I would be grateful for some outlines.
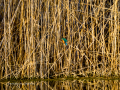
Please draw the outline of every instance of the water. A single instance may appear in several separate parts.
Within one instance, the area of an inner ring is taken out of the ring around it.
[[[57,80],[41,81],[29,81],[31,82],[26,81],[17,83],[19,82],[1,82],[0,85],[0,90],[120,90],[120,80],[108,80],[92,79],[78,79],[80,80],[75,79],[71,80],[67,80],[61,79],[62,80]]]

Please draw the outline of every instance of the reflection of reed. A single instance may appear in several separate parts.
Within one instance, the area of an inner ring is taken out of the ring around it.
[[[1,9],[0,16],[0,79],[5,79],[10,78],[14,79],[23,78],[21,79],[28,78],[40,78],[67,77],[72,76],[76,77],[81,76],[119,76],[120,72],[120,44],[119,46],[120,32],[120,0],[0,0],[0,11]],[[62,38],[64,38],[68,41],[66,45],[62,43]]]
[[[10,89],[14,90],[18,89],[16,90],[22,90],[20,89],[25,90],[92,90],[96,89],[97,90],[102,90],[100,89],[105,90],[103,89],[108,90],[119,90],[119,84],[120,84],[119,80],[101,80],[89,79],[91,80],[87,79],[82,79],[84,80],[67,80],[61,81],[63,80],[59,81],[40,81],[40,82],[38,81],[18,83],[0,83],[0,87],[1,85],[0,89],[3,90],[10,90]]]

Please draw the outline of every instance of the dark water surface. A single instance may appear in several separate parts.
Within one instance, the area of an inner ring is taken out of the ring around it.
[[[0,85],[0,90],[120,90],[120,80],[108,80],[92,79],[77,79],[69,80],[62,79],[58,80],[54,80],[40,81],[29,81],[31,82],[26,81],[22,82],[23,81],[19,82],[1,82]]]

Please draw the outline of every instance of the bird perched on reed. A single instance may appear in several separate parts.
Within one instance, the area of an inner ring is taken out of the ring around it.
[[[67,40],[64,38],[62,38],[62,42],[66,44],[64,45],[67,45]]]

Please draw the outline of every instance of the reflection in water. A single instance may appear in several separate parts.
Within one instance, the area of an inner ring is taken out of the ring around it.
[[[53,80],[47,81],[37,81],[18,83],[17,82],[15,83],[16,82],[12,83],[6,82],[0,83],[0,90],[120,90],[120,80],[99,80],[93,79],[87,80],[89,79],[85,79],[81,80],[68,80],[54,81],[56,80],[52,81]]]

